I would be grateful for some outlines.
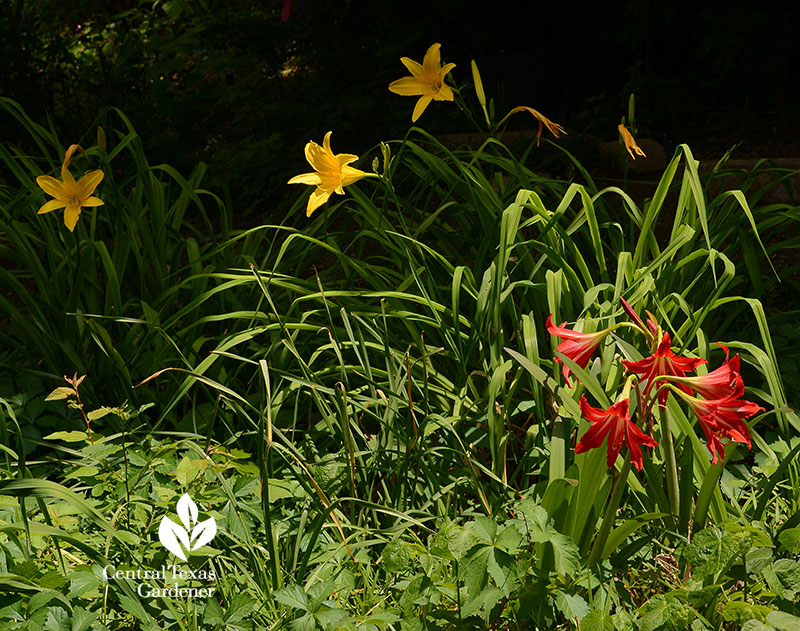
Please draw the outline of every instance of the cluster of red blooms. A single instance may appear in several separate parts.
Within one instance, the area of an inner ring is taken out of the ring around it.
[[[664,406],[670,393],[674,393],[687,403],[696,416],[706,436],[708,448],[712,455],[712,464],[725,457],[723,440],[751,445],[749,429],[743,420],[765,409],[755,403],[741,399],[744,393],[744,385],[739,371],[740,361],[738,354],[731,359],[728,349],[720,344],[726,355],[725,363],[705,375],[685,376],[700,365],[706,363],[705,359],[676,356],[671,349],[671,339],[669,333],[661,331],[650,313],[646,325],[623,298],[623,308],[635,325],[651,342],[651,355],[637,362],[621,361],[627,369],[638,376],[639,382],[643,385],[642,398],[648,403],[652,390],[656,389],[659,405]],[[576,447],[576,453],[582,453],[592,448],[601,447],[607,435],[607,463],[609,467],[615,463],[624,442],[630,451],[632,463],[641,471],[642,465],[641,445],[653,447],[658,444],[634,423],[629,416],[629,397],[622,398],[605,410],[591,407],[582,395],[580,405],[584,417],[592,423]],[[597,332],[584,333],[554,325],[551,314],[547,322],[548,332],[562,339],[556,350],[584,369],[599,345],[619,324]],[[568,381],[570,369],[565,365],[563,369],[564,378]]]

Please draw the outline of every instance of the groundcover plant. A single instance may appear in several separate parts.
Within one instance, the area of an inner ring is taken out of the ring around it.
[[[402,138],[356,153],[332,153],[332,130],[304,147],[311,171],[288,181],[313,187],[293,204],[284,223],[233,229],[233,211],[223,198],[202,187],[203,164],[186,177],[167,164],[150,165],[141,139],[120,110],[105,109],[85,137],[63,144],[56,130],[30,119],[14,100],[0,98],[3,109],[29,136],[36,153],[1,143],[0,216],[2,383],[0,408],[0,620],[3,628],[29,631],[319,629],[709,629],[786,630],[800,628],[796,600],[800,591],[799,418],[787,402],[766,312],[757,296],[777,280],[769,259],[798,218],[798,205],[760,203],[761,193],[736,189],[706,197],[716,173],[702,179],[689,146],[680,145],[642,206],[618,186],[598,189],[589,172],[556,142],[566,129],[526,104],[497,119],[474,61],[469,84],[446,59],[447,44],[433,43],[419,62],[401,59],[411,75],[390,83],[391,93],[419,97],[410,117],[420,124],[438,108],[459,108],[484,136],[480,146],[453,150],[416,125]],[[514,113],[534,116],[538,135],[525,152],[517,155],[502,142],[504,125]],[[574,182],[537,174],[537,153],[544,144],[572,166]],[[642,155],[632,105],[617,130],[628,161]]]

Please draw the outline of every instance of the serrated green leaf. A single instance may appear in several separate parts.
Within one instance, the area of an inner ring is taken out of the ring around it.
[[[69,597],[74,598],[81,596],[99,587],[100,583],[100,579],[88,568],[83,570],[78,570],[69,575],[70,582]]]
[[[784,589],[783,592],[785,598],[792,599],[800,592],[800,563],[794,560],[788,559],[779,559],[772,565],[772,569],[775,573]]]
[[[255,602],[252,597],[243,592],[235,595],[225,613],[225,623],[232,624],[244,619],[254,608]]]
[[[72,626],[71,631],[89,631],[93,624],[99,617],[100,612],[90,612],[80,607],[74,607],[72,614]]]
[[[555,600],[558,610],[569,620],[581,619],[588,615],[590,610],[589,606],[581,596],[574,594],[569,594],[559,590]]]
[[[48,611],[44,627],[45,631],[71,631],[70,616],[66,609],[62,607],[50,607]]]
[[[290,607],[304,611],[309,611],[308,602],[308,597],[304,590],[299,585],[289,585],[274,591],[272,596],[279,602]]]

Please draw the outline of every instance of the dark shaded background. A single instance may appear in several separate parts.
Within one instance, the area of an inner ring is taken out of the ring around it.
[[[660,142],[669,154],[678,142],[689,142],[698,157],[717,158],[741,140],[736,156],[781,157],[800,156],[796,28],[798,15],[740,0],[720,1],[505,2],[482,0],[410,1],[406,2],[294,0],[288,20],[280,19],[285,2],[174,0],[164,2],[121,0],[0,0],[1,94],[18,100],[37,121],[50,116],[64,143],[95,141],[85,134],[105,106],[116,106],[126,113],[142,135],[152,163],[167,162],[187,172],[199,159],[210,164],[211,186],[226,187],[242,217],[275,220],[285,200],[297,197],[284,183],[291,175],[306,170],[301,146],[334,129],[334,150],[363,154],[381,140],[401,137],[407,131],[414,100],[388,93],[387,84],[406,73],[398,58],[405,55],[420,60],[430,43],[441,42],[443,59],[458,64],[452,75],[461,86],[470,81],[469,59],[479,62],[487,93],[494,96],[499,119],[512,105],[531,105],[566,127],[574,147],[593,146],[575,139],[616,140],[616,125],[626,110],[628,95],[635,91],[640,133]],[[452,104],[433,103],[419,122],[435,133],[474,131]],[[30,142],[11,121],[1,119],[3,141]],[[534,126],[520,116],[511,126]],[[590,148],[578,157],[591,163]]]

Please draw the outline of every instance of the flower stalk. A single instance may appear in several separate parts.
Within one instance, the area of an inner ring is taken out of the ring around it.
[[[609,535],[616,518],[616,515],[620,505],[624,489],[626,485],[631,466],[631,454],[629,450],[619,473],[615,473],[612,489],[611,496],[608,502],[601,526],[593,545],[588,561],[588,567],[593,567],[600,561]]]
[[[674,449],[674,444],[669,419],[669,415],[666,410],[661,410],[656,406],[659,416],[659,424],[662,434],[661,438],[662,454],[664,458],[667,490],[670,506],[674,515],[678,515],[679,511],[679,486],[676,459]]]

